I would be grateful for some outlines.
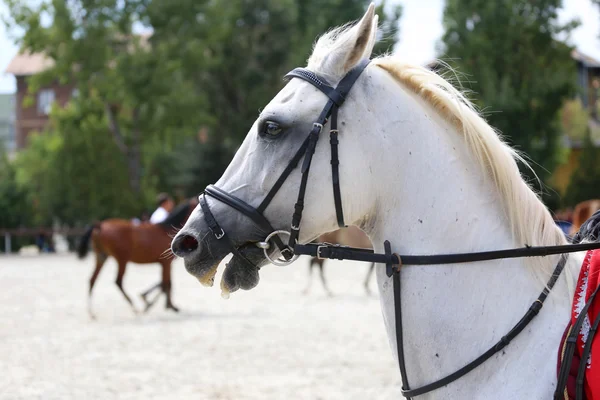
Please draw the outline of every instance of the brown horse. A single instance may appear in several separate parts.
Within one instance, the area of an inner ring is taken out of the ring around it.
[[[360,248],[372,249],[371,241],[365,233],[357,227],[353,226],[340,229],[326,233],[318,237],[317,242],[322,243],[329,243]],[[305,295],[309,291],[311,284],[311,277],[313,266],[316,265],[319,267],[321,280],[325,290],[331,296],[332,294],[327,285],[324,275],[323,264],[325,260],[314,257],[311,260],[309,267],[309,277],[308,284],[304,291]],[[367,294],[370,294],[369,283],[370,277],[374,269],[375,263],[371,263],[364,282],[364,286]]]
[[[175,208],[167,220],[159,224],[152,224],[147,222],[135,223],[129,220],[119,219],[108,219],[92,225],[85,232],[79,244],[78,251],[78,258],[82,259],[88,254],[90,238],[96,257],[96,267],[90,279],[88,299],[88,310],[91,317],[95,318],[91,305],[91,295],[96,280],[107,259],[111,256],[115,258],[118,264],[118,271],[115,283],[136,314],[138,312],[131,299],[125,291],[122,284],[128,261],[141,264],[158,263],[162,266],[162,280],[140,295],[146,306],[144,311],[148,311],[163,292],[166,296],[166,308],[178,312],[178,308],[173,305],[171,298],[171,264],[174,257],[170,250],[170,245],[172,238],[177,231],[187,220],[197,203],[196,201],[186,201]],[[147,298],[156,289],[162,290],[149,302]]]
[[[572,236],[578,232],[582,224],[591,217],[593,213],[600,209],[600,199],[589,199],[591,200],[584,201],[577,204],[574,209],[572,215],[572,224],[570,230],[570,235]]]

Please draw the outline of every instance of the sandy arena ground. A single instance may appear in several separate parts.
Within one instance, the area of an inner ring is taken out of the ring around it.
[[[92,321],[87,314],[87,288],[93,265],[92,256],[81,262],[72,255],[45,255],[41,256],[0,256],[0,399],[208,399],[212,400],[243,399],[324,399],[400,399],[399,377],[384,329],[374,275],[371,279],[372,297],[366,296],[362,283],[369,265],[356,262],[326,261],[326,273],[333,297],[326,296],[314,270],[312,288],[308,295],[301,294],[307,282],[308,259],[301,259],[289,267],[267,267],[262,270],[260,284],[252,291],[234,293],[229,300],[222,300],[218,287],[204,288],[186,272],[180,259],[174,263],[174,302],[182,311],[177,315],[164,309],[164,298],[147,314],[135,316],[115,286],[116,266],[112,260],[105,265],[96,284],[93,303],[98,320]],[[157,282],[160,275],[159,265],[130,265],[125,276],[125,288],[141,310],[140,292]]]

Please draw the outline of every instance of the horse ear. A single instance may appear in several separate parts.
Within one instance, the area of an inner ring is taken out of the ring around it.
[[[376,39],[378,17],[375,13],[375,7],[374,3],[371,3],[362,19],[348,32],[350,45],[347,49],[343,66],[344,71],[348,71],[365,58],[370,58]]]

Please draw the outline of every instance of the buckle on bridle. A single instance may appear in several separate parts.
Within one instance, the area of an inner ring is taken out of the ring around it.
[[[225,235],[225,233],[222,228],[220,228],[220,232],[217,233],[213,232],[214,235],[217,240],[218,240],[222,239]]]
[[[323,244],[318,246],[317,247],[316,255],[317,259],[322,260],[326,258],[324,257],[322,257],[321,254],[321,249],[323,248],[327,248],[328,246],[327,244]]]
[[[282,255],[286,251],[292,253],[292,257],[289,260],[281,259],[274,260],[269,256],[268,251],[271,247],[269,242],[273,236],[280,234],[291,236],[291,233],[283,230],[277,230],[268,235],[263,242],[256,243],[256,246],[263,249],[264,254],[265,258],[275,265],[280,266],[285,266],[289,265],[299,258],[300,254],[294,254],[292,249],[288,247],[281,250]]]
[[[321,254],[321,249],[324,248],[338,248],[345,247],[338,244],[336,244],[327,242],[323,242],[323,243],[318,244],[316,254],[317,259],[321,260],[326,259],[330,258],[328,257],[322,257]]]
[[[285,253],[289,253],[290,258],[291,258],[295,255],[294,254],[291,248],[289,247],[287,247],[282,250],[281,251],[282,256]]]

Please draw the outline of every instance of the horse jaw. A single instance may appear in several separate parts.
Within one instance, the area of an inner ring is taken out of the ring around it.
[[[215,277],[220,261],[217,261],[210,269],[201,276],[196,276],[197,279],[203,286],[208,287],[212,287],[214,284]]]
[[[261,249],[252,244],[249,244],[241,247],[238,251],[245,259],[239,258],[241,257],[235,254],[226,265],[225,269],[222,276],[220,285],[221,289],[221,296],[226,299],[229,298],[230,294],[240,289],[245,290],[250,290],[257,286],[260,280],[259,272],[259,268],[267,262]],[[248,260],[252,265],[249,265]]]

